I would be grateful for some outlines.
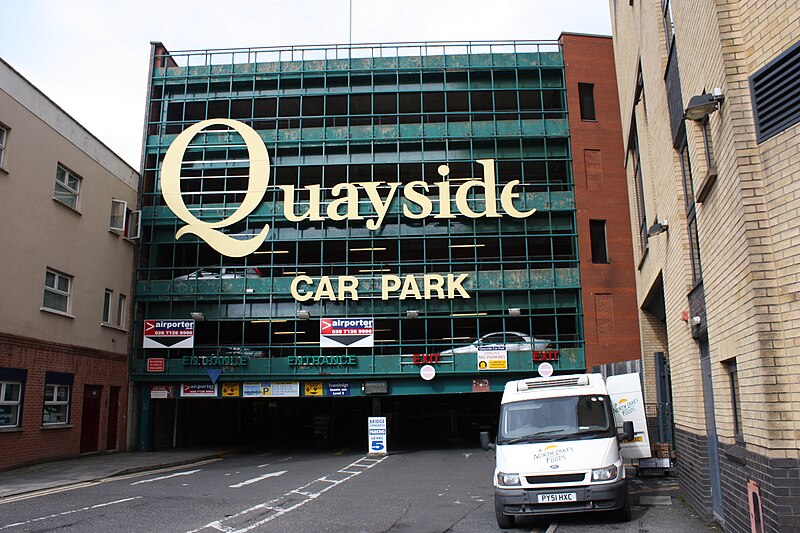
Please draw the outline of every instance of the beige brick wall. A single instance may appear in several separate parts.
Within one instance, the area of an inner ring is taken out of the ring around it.
[[[713,142],[718,178],[704,203],[697,205],[697,214],[719,441],[733,444],[733,422],[728,374],[722,362],[736,357],[739,368],[745,442],[749,450],[775,457],[797,457],[800,434],[800,245],[800,126],[796,126],[761,144],[756,143],[748,77],[800,39],[800,2],[727,1],[691,1],[674,2],[673,9],[683,100],[720,86],[726,98],[719,112],[711,114],[709,128]],[[659,0],[640,2],[618,2],[612,15],[623,128],[627,132],[634,103],[635,75],[641,61],[646,101],[637,106],[637,121],[642,157],[648,225],[657,218],[669,218],[669,233],[650,238],[645,257],[638,256],[637,286],[640,305],[659,274],[663,275],[666,311],[666,347],[672,370],[675,422],[678,427],[696,434],[705,434],[698,346],[680,313],[688,308],[687,295],[691,289],[691,271],[679,162],[672,146],[664,80],[667,55]],[[699,123],[685,122],[696,191],[710,167],[704,157],[702,133]],[[652,371],[652,347],[659,326],[644,312],[641,321],[645,373]],[[631,192],[632,225],[636,229],[634,196]]]

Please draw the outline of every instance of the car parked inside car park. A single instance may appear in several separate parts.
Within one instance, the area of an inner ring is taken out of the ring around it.
[[[205,267],[190,273],[173,279],[177,281],[188,280],[230,279],[257,278],[262,277],[260,269],[253,267]]]
[[[510,352],[515,352],[541,350],[547,349],[550,345],[550,340],[534,338],[526,334],[518,332],[507,331],[505,332],[497,332],[486,334],[475,341],[471,344],[441,351],[439,355],[445,355],[477,353],[480,346],[495,345],[504,345],[506,350]]]

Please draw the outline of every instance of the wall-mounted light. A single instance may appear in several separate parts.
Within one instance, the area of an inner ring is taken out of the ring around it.
[[[409,311],[408,309],[406,314],[407,318],[415,319],[419,317],[419,311],[414,309],[410,309]]]
[[[702,320],[700,316],[693,316],[691,319],[691,324],[694,326],[699,326]]]
[[[513,317],[517,317],[521,316],[521,309],[519,308],[509,308],[508,311],[509,316]]]
[[[310,312],[306,310],[299,310],[297,313],[297,318],[304,320],[308,320],[310,317]]]
[[[707,93],[696,95],[691,97],[685,110],[684,117],[685,120],[702,120],[720,108],[721,104],[724,100],[724,96],[720,88],[714,88],[711,93]]]
[[[205,321],[205,316],[202,312],[198,312],[196,311],[190,313],[191,318],[195,320],[196,321]]]
[[[660,222],[656,222],[648,229],[647,236],[649,238],[660,234],[668,231],[669,226],[668,221],[665,219]]]

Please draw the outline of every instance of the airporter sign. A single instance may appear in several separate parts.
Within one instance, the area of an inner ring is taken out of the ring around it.
[[[202,121],[190,126],[175,138],[166,153],[162,164],[161,187],[165,203],[186,225],[177,231],[176,238],[193,233],[222,255],[233,257],[244,257],[256,251],[266,239],[270,229],[267,223],[258,234],[248,239],[238,239],[225,234],[220,230],[241,221],[258,208],[269,186],[270,162],[266,146],[256,131],[242,122],[230,119],[218,118]],[[403,197],[407,200],[402,207],[402,216],[411,219],[453,219],[459,216],[470,218],[499,218],[505,215],[519,219],[533,215],[537,210],[519,211],[513,201],[521,196],[516,189],[520,180],[512,180],[503,186],[498,199],[494,159],[476,160],[483,167],[484,179],[469,179],[456,188],[447,180],[431,184],[421,180],[406,183],[379,181],[335,184],[327,194],[333,199],[323,207],[321,185],[313,184],[302,188],[308,199],[304,204],[295,205],[295,185],[274,185],[284,192],[284,217],[291,222],[332,220],[365,221],[366,228],[374,231],[381,227],[391,204],[396,198]],[[186,150],[194,137],[209,126],[225,126],[237,132],[242,138],[247,148],[249,162],[247,191],[242,203],[230,216],[216,222],[202,221],[192,214],[183,201],[180,186],[180,172]],[[469,297],[460,285],[464,278],[441,280],[424,278],[422,285],[427,300],[433,294],[451,299],[456,295]],[[390,292],[405,292],[407,297],[420,297],[415,280],[401,280],[395,276],[384,276],[382,298],[387,299]],[[293,296],[300,300],[312,297],[305,291],[300,292],[298,285],[310,285],[308,278],[299,278],[292,286]],[[482,210],[470,207],[467,199],[473,190],[482,193],[485,200]],[[366,194],[375,214],[369,218],[359,213],[359,202]],[[347,277],[339,287],[347,291],[355,291],[353,277]],[[441,178],[449,175],[449,167],[441,165],[438,171]],[[438,210],[434,212],[434,201],[427,193],[438,197]],[[454,198],[456,208],[454,213],[451,203]],[[328,293],[319,296],[329,298]]]

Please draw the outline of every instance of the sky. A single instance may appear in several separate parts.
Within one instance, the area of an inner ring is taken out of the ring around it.
[[[170,51],[200,49],[322,44],[441,41],[520,40],[554,40],[563,32],[611,35],[608,0],[258,0],[0,0],[0,18],[4,29],[0,34],[0,56],[10,65],[135,169],[139,170],[151,40],[162,42]]]

